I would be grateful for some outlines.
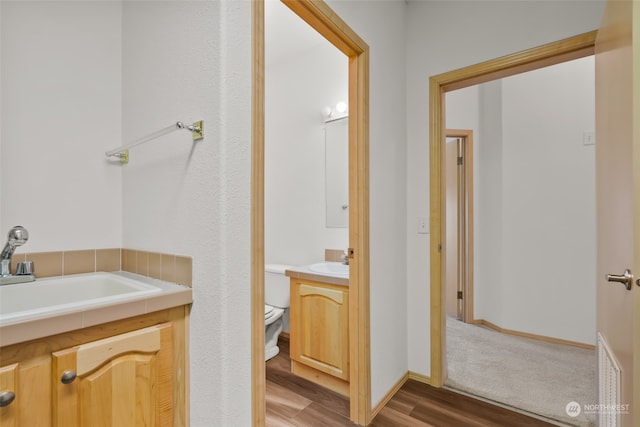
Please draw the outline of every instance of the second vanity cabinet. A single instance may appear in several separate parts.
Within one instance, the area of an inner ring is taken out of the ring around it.
[[[31,426],[132,426],[136,425],[177,426],[188,425],[186,409],[186,357],[185,341],[187,329],[188,306],[181,306],[169,309],[11,346],[0,348],[0,392],[9,391],[15,394],[13,401],[0,409],[0,427]]]
[[[290,286],[290,355],[293,373],[345,395],[349,396],[349,298],[348,287],[291,277]]]

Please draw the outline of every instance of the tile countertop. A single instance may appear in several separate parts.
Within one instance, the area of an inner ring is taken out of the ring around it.
[[[302,266],[300,267],[293,267],[286,270],[285,275],[292,278],[302,279],[342,286],[349,286],[349,278],[342,275],[335,275],[327,273],[318,273],[310,270],[308,266]]]
[[[6,346],[106,323],[159,311],[192,303],[192,289],[186,286],[175,284],[136,274],[124,272],[112,272],[116,274],[161,288],[160,292],[134,297],[121,301],[117,301],[88,307],[72,308],[68,310],[44,315],[36,318],[0,325],[0,347]]]

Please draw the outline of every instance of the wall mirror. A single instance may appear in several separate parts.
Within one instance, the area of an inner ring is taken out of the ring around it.
[[[325,169],[326,191],[326,227],[331,228],[348,228],[349,222],[349,196],[348,192],[349,188],[348,175],[349,170],[348,161],[348,117],[337,119],[325,123]]]

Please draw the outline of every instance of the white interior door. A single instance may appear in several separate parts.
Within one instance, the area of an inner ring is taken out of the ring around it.
[[[638,317],[640,313],[640,288],[633,279],[622,277],[626,269],[640,279],[640,143],[638,121],[639,106],[638,101],[638,58],[640,46],[633,45],[632,34],[638,30],[638,1],[609,1],[607,5],[602,25],[598,32],[596,45],[596,168],[598,263],[597,300],[597,327],[599,338],[599,405],[616,405],[593,408],[598,414],[600,426],[621,426],[628,427],[640,425],[639,385],[640,369],[637,364],[640,345]],[[620,276],[606,278],[607,273]],[[634,373],[634,356],[637,367]],[[631,283],[618,283],[626,280]]]

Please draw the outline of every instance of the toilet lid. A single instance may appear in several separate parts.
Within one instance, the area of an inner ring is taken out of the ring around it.
[[[282,274],[284,275],[286,270],[292,268],[292,266],[291,265],[281,264],[266,264],[265,267],[265,272]]]
[[[267,326],[276,321],[283,315],[284,311],[284,309],[279,308],[271,306],[265,305],[265,326]]]
[[[265,304],[265,320],[270,318],[274,313],[274,307]]]

